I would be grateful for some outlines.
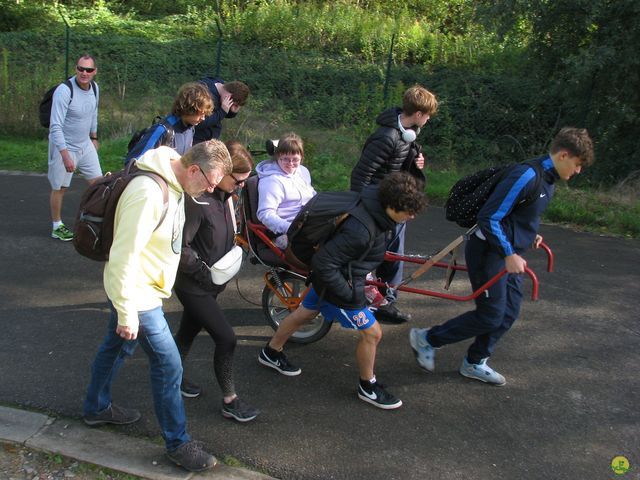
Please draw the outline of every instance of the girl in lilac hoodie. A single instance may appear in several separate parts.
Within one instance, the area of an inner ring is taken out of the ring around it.
[[[308,169],[301,164],[304,157],[304,152],[302,139],[294,133],[288,133],[279,139],[275,152],[274,158],[257,164],[256,171],[259,176],[258,190],[259,196],[257,214],[259,220],[270,230],[279,236],[275,242],[278,247],[285,248],[287,243],[286,233],[291,223],[299,211],[316,193],[311,184],[311,178]]]

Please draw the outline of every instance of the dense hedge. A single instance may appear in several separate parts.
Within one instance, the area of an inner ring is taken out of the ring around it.
[[[515,160],[540,152],[547,140],[554,117],[554,109],[547,105],[532,103],[536,95],[525,95],[536,90],[530,85],[523,89],[527,80],[484,75],[463,69],[433,69],[427,66],[399,66],[394,69],[389,93],[390,103],[398,103],[405,86],[418,82],[434,90],[441,100],[440,114],[426,127],[425,139],[429,145],[432,161],[447,164],[463,161],[475,162],[494,162]],[[266,109],[291,112],[292,117],[329,129],[352,125],[358,142],[371,130],[374,118],[383,108],[384,65],[358,61],[352,57],[340,57],[226,43],[223,50],[222,73],[226,79],[240,78],[250,85],[257,104]],[[155,42],[141,38],[106,35],[74,35],[72,60],[81,52],[90,51],[98,58],[103,99],[121,114],[101,119],[102,130],[118,133],[148,121],[150,108],[167,105],[180,84],[197,78],[215,69],[215,44],[210,41],[180,39],[170,42]],[[37,129],[36,106],[40,92],[63,77],[63,68],[52,69],[50,65],[61,65],[65,61],[59,39],[33,32],[1,34],[8,57],[6,63],[9,77],[8,90],[1,96],[2,110],[9,113],[0,122],[3,130],[25,134]]]
[[[248,111],[275,112],[279,117],[325,128],[350,128],[357,144],[373,129],[373,120],[384,106],[383,92],[387,52],[393,34],[396,38],[387,104],[397,103],[405,86],[418,82],[433,90],[441,101],[440,114],[429,123],[422,138],[429,147],[430,161],[442,165],[492,163],[520,160],[544,151],[556,130],[563,125],[587,126],[596,141],[598,163],[579,180],[611,184],[640,171],[640,154],[637,143],[640,121],[640,57],[633,54],[639,34],[640,3],[624,0],[610,4],[603,0],[579,0],[581,11],[572,8],[572,0],[532,5],[514,0],[512,9],[501,9],[491,1],[389,0],[342,0],[335,2],[280,0],[258,1],[218,0],[224,37],[221,73],[225,79],[239,78],[249,83],[254,94]],[[215,70],[217,30],[213,21],[216,11],[210,2],[136,0],[131,2],[69,0],[59,2],[60,12],[52,2],[1,0],[0,133],[43,134],[34,114],[41,93],[64,76],[64,31],[60,11],[72,25],[72,60],[86,50],[98,56],[103,99],[101,111],[101,132],[119,137],[147,123],[155,114],[165,112],[179,84]],[[488,25],[484,31],[474,17],[476,3],[491,9],[484,17]],[[151,21],[139,13],[167,14]]]

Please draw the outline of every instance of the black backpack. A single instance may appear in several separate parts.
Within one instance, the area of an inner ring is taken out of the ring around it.
[[[149,130],[158,124],[162,125],[162,126],[168,134],[165,138],[161,145],[169,145],[172,143],[174,136],[174,130],[173,126],[169,123],[166,117],[156,116],[150,126],[139,130],[134,132],[127,146],[127,156]]]
[[[462,178],[454,184],[449,193],[445,206],[446,219],[455,222],[462,227],[469,228],[476,224],[478,212],[486,202],[496,186],[518,164],[505,166],[497,166],[482,170]],[[521,202],[518,206],[525,206],[530,204],[538,197],[542,182],[543,171],[538,162],[528,161],[523,163],[535,169],[535,186],[533,190],[533,194]]]
[[[369,230],[370,240],[369,246],[360,259],[365,257],[375,240],[376,230],[373,220],[360,204],[360,193],[351,191],[345,192],[322,192],[317,194],[304,205],[291,224],[287,232],[289,245],[285,253],[287,260],[298,268],[309,269],[313,255],[332,235],[343,221],[350,215],[355,217]]]
[[[82,255],[95,261],[108,261],[113,239],[115,214],[118,201],[122,193],[130,181],[137,176],[144,175],[154,179],[162,189],[164,204],[163,212],[160,220],[154,231],[158,228],[165,218],[168,208],[168,186],[166,181],[160,174],[139,169],[132,160],[124,169],[114,173],[108,173],[94,183],[88,186],[81,199],[73,230],[74,235],[73,242],[75,249]]]
[[[49,128],[50,122],[53,95],[55,91],[61,84],[57,84],[46,91],[39,104],[39,120],[42,127]],[[66,80],[63,82],[70,90],[70,102],[72,101],[74,92],[73,86],[70,80]],[[97,91],[95,82],[92,80],[91,85],[94,94],[97,99]]]

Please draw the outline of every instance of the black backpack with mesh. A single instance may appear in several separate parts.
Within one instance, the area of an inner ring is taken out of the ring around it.
[[[512,169],[519,164],[503,166],[496,166],[484,169],[462,178],[454,184],[449,193],[445,206],[446,219],[455,222],[462,227],[469,228],[476,224],[479,211],[486,202],[498,183],[509,174]],[[543,172],[541,166],[536,161],[527,161],[523,163],[535,169],[535,187],[532,194],[520,203],[519,206],[525,206],[532,203],[539,195],[541,189]]]

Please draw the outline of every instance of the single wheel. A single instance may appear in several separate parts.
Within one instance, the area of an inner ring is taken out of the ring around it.
[[[282,283],[282,287],[278,290],[287,304],[280,298],[268,284],[264,286],[262,297],[262,305],[264,314],[267,320],[273,329],[276,331],[280,323],[290,312],[289,307],[293,305],[297,305],[297,301],[306,290],[305,279],[293,274],[286,272],[280,272],[278,275]],[[305,344],[312,343],[320,339],[326,335],[331,328],[332,323],[324,321],[323,315],[318,315],[313,321],[297,331],[290,337],[289,341],[296,343]],[[278,283],[271,280],[274,286]]]

